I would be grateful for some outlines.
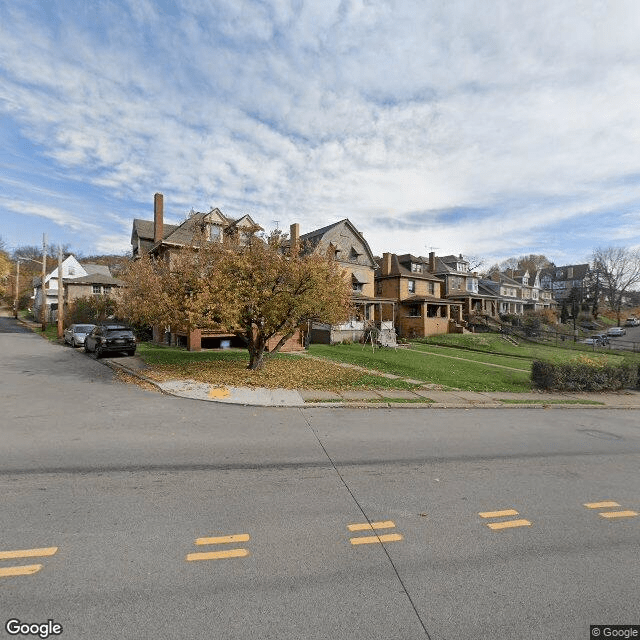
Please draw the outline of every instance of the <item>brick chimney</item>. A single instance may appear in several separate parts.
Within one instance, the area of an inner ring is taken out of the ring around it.
[[[383,253],[382,261],[381,266],[381,275],[386,276],[391,273],[392,255],[391,253]]]
[[[433,274],[436,270],[436,263],[435,252],[430,252],[429,255],[429,271]]]
[[[154,243],[160,242],[163,238],[163,194],[157,192],[154,196]]]
[[[295,223],[290,225],[290,249],[292,254],[298,255],[300,250],[300,228],[299,223]]]

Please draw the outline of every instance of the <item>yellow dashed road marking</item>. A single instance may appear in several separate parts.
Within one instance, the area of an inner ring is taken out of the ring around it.
[[[352,545],[371,544],[386,542],[399,541],[403,539],[402,535],[398,534],[385,534],[380,536],[370,536],[351,538],[350,541]]]
[[[483,518],[495,518],[499,517],[519,515],[518,511],[511,509],[506,510],[497,511],[489,512],[480,512],[478,515]]]
[[[193,553],[187,555],[185,559],[188,561],[211,560],[240,557],[245,557],[249,555],[249,551],[245,549],[231,549],[233,550],[219,551],[215,552]]]
[[[606,508],[617,507],[622,506],[618,503],[613,501],[602,501],[604,502],[586,503],[584,505],[585,507],[591,509]]]
[[[607,512],[603,512],[599,514],[601,516],[605,518],[613,518],[632,517],[639,516],[637,512],[626,510],[628,511]]]
[[[494,530],[526,526],[531,526],[531,522],[527,520],[521,519],[520,520],[516,520],[500,522],[496,523],[488,523],[487,526]]]
[[[383,521],[381,522],[368,523],[356,524],[351,524],[347,526],[349,531],[357,531],[377,529],[392,528],[396,527],[393,521]]]
[[[233,535],[214,537],[205,537],[196,539],[195,544],[197,545],[220,544],[240,542],[245,542],[250,540],[249,534],[237,534]]]
[[[42,565],[37,564],[35,565],[29,565],[14,567],[0,568],[0,577],[5,577],[23,575],[30,575],[36,573],[42,569]]]
[[[57,551],[59,547],[51,547],[47,548],[41,548],[0,552],[0,560],[6,559],[33,557],[48,556],[54,555]]]

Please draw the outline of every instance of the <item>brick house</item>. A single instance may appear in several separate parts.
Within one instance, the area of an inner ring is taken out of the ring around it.
[[[461,319],[458,306],[443,297],[444,281],[429,271],[429,263],[424,258],[406,254],[399,255],[385,252],[381,258],[376,258],[378,266],[375,272],[376,295],[384,299],[392,299],[396,301],[395,323],[399,336],[408,338],[447,333],[452,325]],[[456,317],[452,316],[452,306],[458,309]]]

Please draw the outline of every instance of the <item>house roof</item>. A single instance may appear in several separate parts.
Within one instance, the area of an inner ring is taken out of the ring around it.
[[[449,305],[456,304],[446,299],[433,296],[416,295],[401,299],[398,304],[413,303],[418,303],[422,302],[435,303]]]
[[[238,219],[233,219],[225,215],[216,207],[207,212],[195,212],[178,225],[163,224],[163,243],[184,246],[198,246],[198,236],[205,223],[205,218],[212,215],[220,218],[227,233],[243,228],[249,229],[253,232],[262,230],[261,226],[256,223],[247,213]],[[154,221],[134,219],[132,235],[132,244],[134,244],[134,233],[141,241],[143,250],[149,251],[154,245]]]
[[[328,232],[342,225],[346,226],[362,244],[371,263],[371,264],[375,264],[375,259],[367,242],[362,234],[357,229],[349,219],[345,218],[337,222],[301,235],[299,239],[301,244],[308,243],[314,248],[318,246]]]
[[[428,263],[421,257],[417,257],[410,254],[391,254],[391,269],[389,274],[383,276],[381,264],[383,259],[376,256],[375,260],[378,265],[375,272],[375,278],[381,278],[396,277],[400,276],[443,283],[443,280],[428,271]],[[404,265],[411,263],[421,264],[424,267],[422,272],[414,272]]]
[[[103,273],[97,273],[75,278],[63,278],[63,284],[72,285],[76,284],[80,285],[89,284],[99,284],[117,286],[123,286],[123,281],[112,277],[111,275],[107,275]]]
[[[83,264],[81,262],[81,265],[87,273],[88,275],[95,274],[102,274],[106,275],[111,276],[110,268],[106,265],[95,264],[91,263]]]
[[[556,281],[559,280],[573,280],[584,279],[588,274],[590,270],[590,265],[588,264],[567,265],[554,267],[543,268],[540,273],[540,277],[546,276],[550,276],[552,280]],[[573,275],[569,278],[568,273],[569,268],[573,268]],[[556,274],[561,273],[561,275],[557,276]]]

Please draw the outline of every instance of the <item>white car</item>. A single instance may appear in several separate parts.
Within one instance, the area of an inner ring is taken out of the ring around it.
[[[85,338],[92,330],[95,326],[94,324],[73,324],[64,330],[64,342],[74,347],[84,346]]]
[[[607,331],[607,335],[611,337],[615,337],[622,336],[626,334],[626,330],[622,327],[612,327]]]

